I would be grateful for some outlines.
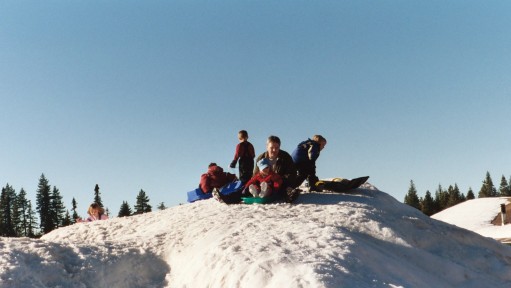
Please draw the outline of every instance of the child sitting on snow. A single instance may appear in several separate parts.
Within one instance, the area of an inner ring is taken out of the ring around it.
[[[237,178],[235,174],[224,172],[223,168],[219,166],[215,163],[210,163],[208,167],[207,173],[202,174],[200,181],[200,187],[203,193],[211,193],[214,188],[221,188],[226,185],[237,180]]]
[[[270,162],[269,158],[264,158],[257,162],[257,165],[259,169],[259,173],[255,175],[246,183],[245,187],[254,197],[258,197],[262,198],[265,197],[269,197],[274,191],[278,191],[283,182],[281,176],[273,171]],[[249,194],[245,192],[244,194]]]

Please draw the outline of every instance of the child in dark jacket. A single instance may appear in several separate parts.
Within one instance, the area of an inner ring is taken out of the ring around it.
[[[306,140],[298,144],[295,150],[293,151],[292,156],[293,161],[297,169],[296,185],[300,185],[303,181],[307,179],[309,184],[310,190],[312,191],[316,190],[315,184],[318,180],[318,177],[316,175],[316,161],[320,155],[321,150],[324,148],[327,142],[323,136],[319,135],[314,135],[312,139]]]
[[[248,140],[248,133],[245,129],[238,132],[238,138],[240,142],[236,147],[234,158],[230,165],[231,168],[235,168],[237,162],[239,162],[239,177],[240,181],[244,184],[251,178],[253,174],[254,164],[255,151],[253,146]]]
[[[208,167],[208,172],[201,175],[200,186],[203,193],[211,193],[214,188],[221,188],[226,185],[237,180],[237,176],[231,173],[224,172],[222,167],[219,166],[215,163],[210,163]]]
[[[271,167],[270,161],[268,158],[264,158],[257,162],[258,169],[259,167],[259,172],[255,175],[246,183],[245,188],[249,190],[250,194],[254,197],[258,197],[262,198],[271,196],[273,192],[279,190],[283,182],[281,176],[273,171]]]

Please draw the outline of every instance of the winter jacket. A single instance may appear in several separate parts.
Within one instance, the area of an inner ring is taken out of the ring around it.
[[[236,149],[234,157],[234,161],[236,161],[241,158],[242,159],[253,159],[255,156],[255,151],[253,146],[250,142],[246,141],[242,142],[240,142],[236,147]]]
[[[320,144],[313,140],[309,139],[305,141],[304,141],[297,145],[295,149],[292,154],[292,158],[294,163],[302,163],[308,161],[310,161],[315,162],[319,156],[320,154]]]
[[[288,186],[292,186],[294,187],[296,179],[297,171],[292,158],[289,154],[283,150],[280,150],[278,155],[277,160],[272,170],[276,173],[280,175],[283,181],[284,185]],[[256,160],[256,163],[263,158],[268,158],[268,152],[263,152],[265,153],[260,154]],[[254,170],[254,175],[260,174],[259,168],[256,166]],[[287,187],[282,187],[285,188]]]
[[[266,182],[272,189],[272,191],[277,191],[279,190],[281,186],[283,181],[279,174],[276,173],[270,170],[268,174],[264,177],[261,172],[255,175],[246,183],[245,187],[247,188],[251,185],[253,185],[257,186],[259,192],[261,183]]]
[[[201,190],[205,193],[210,193],[213,188],[220,188],[236,180],[236,176],[237,175],[222,171],[224,169],[219,166],[212,166],[208,168],[208,172],[201,175],[200,186]]]

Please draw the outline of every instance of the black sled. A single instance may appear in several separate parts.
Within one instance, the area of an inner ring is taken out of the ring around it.
[[[321,180],[315,183],[316,189],[319,191],[326,191],[342,193],[355,189],[359,187],[366,182],[369,178],[369,176],[362,177],[356,178],[350,180],[341,178],[335,178],[331,181],[325,180]]]

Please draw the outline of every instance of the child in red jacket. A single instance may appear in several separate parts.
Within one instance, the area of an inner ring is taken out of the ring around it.
[[[203,193],[211,193],[214,188],[221,188],[227,184],[236,181],[237,179],[236,175],[228,172],[224,172],[222,167],[216,165],[216,163],[210,163],[208,167],[208,172],[201,175],[200,183],[200,187]]]
[[[276,173],[272,170],[270,161],[268,158],[264,158],[257,162],[257,165],[259,169],[259,173],[255,175],[247,182],[245,186],[254,197],[259,197],[261,198],[270,196],[274,191],[278,191],[282,183],[282,179],[280,175]]]
[[[230,165],[231,168],[235,168],[239,160],[239,178],[244,184],[250,180],[253,175],[255,151],[253,146],[248,140],[248,133],[245,129],[238,132],[238,138],[240,142],[236,147],[234,158]]]

